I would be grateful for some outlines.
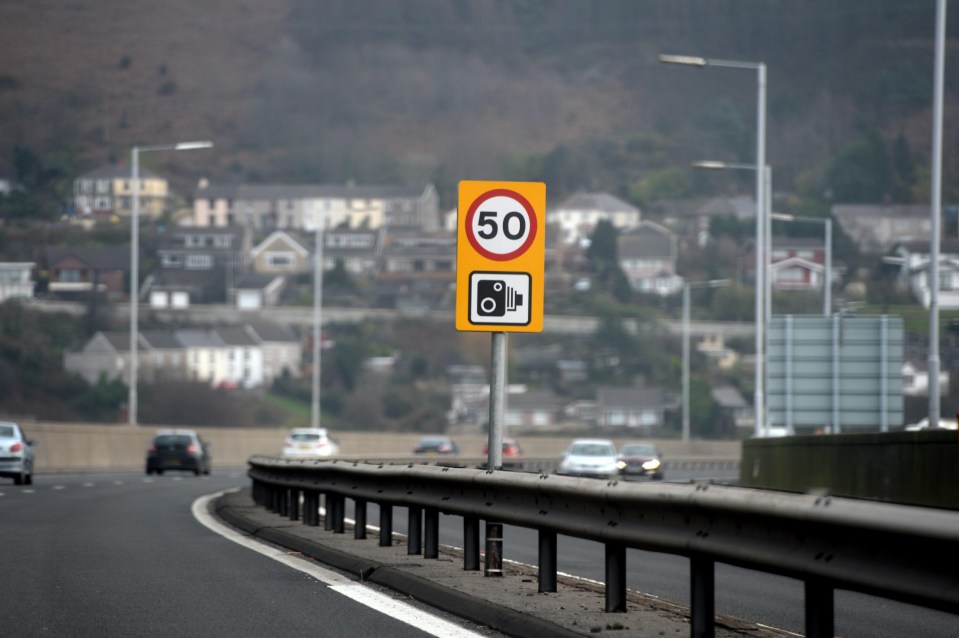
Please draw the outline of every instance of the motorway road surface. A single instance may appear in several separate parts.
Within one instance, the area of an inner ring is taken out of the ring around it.
[[[379,592],[298,558],[298,562],[311,566],[319,580],[216,534],[193,517],[192,505],[199,496],[250,483],[243,472],[216,472],[200,479],[190,474],[149,477],[139,474],[36,476],[34,485],[21,487],[0,479],[0,565],[0,636],[124,636],[299,636],[420,638],[426,636],[501,636],[455,618],[424,612],[400,600],[401,596]]]
[[[37,476],[33,486],[15,486],[0,479],[0,559],[4,568],[0,583],[0,634],[15,636],[226,636],[430,636],[499,636],[439,612],[424,618],[422,610],[379,598],[383,592],[355,593],[358,586],[327,570],[305,573],[289,568],[284,562],[305,563],[272,548],[274,560],[212,532],[193,516],[193,505],[200,497],[250,482],[242,471],[216,471],[210,476],[121,474]],[[717,564],[717,611],[797,633],[803,630],[802,584],[794,580]],[[959,636],[959,617],[847,592],[836,593],[837,635],[849,638],[918,636],[933,638]],[[628,554],[628,587],[683,603],[689,600],[687,559],[631,549]],[[603,579],[603,548],[599,543],[559,538],[559,570],[599,581]],[[504,536],[504,558],[536,565],[538,548],[536,532],[507,526]],[[461,518],[442,516],[441,543],[462,546]],[[405,528],[406,512],[398,507],[393,516],[397,532]],[[377,507],[369,507],[369,522],[378,522]],[[390,606],[387,615],[369,608]]]

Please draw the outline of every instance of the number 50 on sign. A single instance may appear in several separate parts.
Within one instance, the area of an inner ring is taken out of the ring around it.
[[[461,181],[459,187],[457,230],[457,301],[456,326],[458,330],[489,331],[538,332],[542,330],[545,253],[545,215],[546,189],[544,183],[522,182]]]

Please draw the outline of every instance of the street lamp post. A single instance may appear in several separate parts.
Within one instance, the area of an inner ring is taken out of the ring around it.
[[[690,289],[695,288],[712,288],[725,286],[729,284],[729,279],[719,279],[700,282],[685,282],[683,288],[683,306],[682,329],[683,338],[682,349],[683,366],[682,393],[682,442],[690,442],[690,327]]]
[[[131,268],[130,299],[130,354],[128,408],[128,425],[135,426],[138,422],[138,398],[137,394],[138,372],[138,324],[139,270],[139,200],[140,190],[139,167],[139,154],[146,152],[193,150],[211,148],[214,143],[207,141],[193,141],[167,145],[133,146],[131,153],[131,176],[130,187],[132,191],[131,202]]]
[[[321,378],[320,359],[321,353],[322,323],[322,300],[323,254],[324,228],[318,213],[315,218],[315,230],[314,281],[314,312],[312,353],[313,357],[313,363],[311,417],[311,426],[319,429],[321,418],[320,386]]]
[[[757,239],[756,270],[756,363],[754,405],[755,403],[755,434],[760,437],[764,432],[764,411],[765,407],[764,386],[764,335],[766,307],[764,302],[765,290],[765,251],[767,244],[765,237],[767,222],[763,213],[767,208],[763,204],[766,198],[765,178],[763,169],[766,165],[766,66],[764,62],[753,62],[726,60],[692,56],[662,54],[658,57],[660,62],[701,68],[711,66],[755,70],[757,74],[757,136],[755,166],[756,174],[756,203],[757,207],[756,232]]]
[[[829,218],[819,218],[799,216],[788,214],[771,213],[770,218],[775,220],[791,222],[797,222],[820,223],[824,224],[825,260],[824,289],[823,314],[828,317],[831,313],[832,258],[832,220]]]
[[[929,280],[930,298],[930,325],[928,362],[929,410],[929,425],[934,428],[940,421],[939,377],[941,365],[939,349],[939,267],[942,199],[941,193],[942,183],[943,92],[944,88],[946,0],[937,0],[934,76],[931,196],[931,235]]]

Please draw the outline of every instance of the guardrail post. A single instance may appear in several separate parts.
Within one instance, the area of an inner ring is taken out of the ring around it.
[[[539,593],[557,592],[557,535],[556,531],[542,530],[539,531],[539,559],[538,563],[539,579]]]
[[[303,516],[303,520],[306,525],[315,527],[319,525],[319,493],[314,490],[306,490],[304,493]]]
[[[424,539],[424,558],[429,559],[434,559],[438,558],[439,552],[439,510],[432,508],[425,508]]]
[[[332,531],[336,534],[342,534],[345,530],[345,497],[337,494],[335,495],[330,495],[331,506],[332,510]]]
[[[480,521],[478,517],[470,516],[463,516],[464,543],[464,570],[471,571],[479,571],[480,542]]]
[[[329,492],[324,492],[322,496],[324,507],[324,531],[333,531],[333,497]]]
[[[367,502],[362,499],[356,499],[354,503],[354,519],[355,523],[354,528],[354,539],[361,540],[366,539],[367,513]]]
[[[379,546],[384,547],[388,547],[392,545],[392,505],[380,502],[379,506],[380,510],[380,519]]]
[[[805,621],[807,638],[821,638],[825,637],[832,638],[834,634],[834,592],[832,587],[822,579],[810,579],[805,582]]]
[[[291,494],[291,490],[282,486],[278,491],[279,493],[279,505],[278,512],[279,516],[288,517],[289,515]]]
[[[408,509],[408,554],[418,554],[422,553],[422,509],[411,505]]]
[[[484,576],[491,577],[501,577],[503,574],[502,568],[503,550],[503,523],[495,523],[486,521],[486,548],[485,557]]]
[[[619,543],[605,543],[605,612],[626,612],[626,546]]]
[[[705,557],[696,555],[690,557],[691,627],[691,637],[696,638],[712,638],[715,634],[715,568],[714,561]]]
[[[284,492],[281,488],[274,486],[270,487],[270,503],[269,510],[273,513],[278,513],[281,509],[281,497]]]
[[[289,518],[292,521],[297,521],[300,517],[300,497],[301,491],[295,487],[290,489]]]

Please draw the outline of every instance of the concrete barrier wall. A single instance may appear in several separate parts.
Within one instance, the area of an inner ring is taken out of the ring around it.
[[[100,470],[142,470],[145,465],[145,455],[153,436],[162,427],[92,424],[84,423],[20,422],[28,437],[36,441],[36,469],[37,473]],[[257,454],[279,456],[287,431],[283,429],[194,427],[205,440],[211,441],[214,468],[245,467],[248,459]],[[354,432],[331,432],[340,444],[343,456],[365,458],[409,457],[416,442],[423,435],[411,433]],[[740,443],[733,441],[693,441],[687,444],[677,441],[656,441],[666,459],[709,459],[738,460],[740,453]],[[558,458],[568,445],[572,437],[520,437],[519,441],[527,457]],[[486,435],[453,436],[464,457],[481,457]],[[628,440],[613,438],[617,445]]]
[[[835,495],[933,507],[959,509],[959,440],[955,431],[933,430],[914,432],[872,433],[825,436],[801,436],[751,440],[744,442],[740,470],[740,482],[743,486],[799,492],[821,489]]]

